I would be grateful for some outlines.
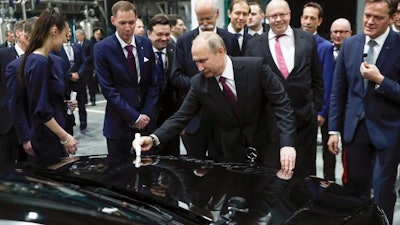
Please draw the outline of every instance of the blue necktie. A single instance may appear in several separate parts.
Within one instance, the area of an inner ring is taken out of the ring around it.
[[[161,93],[164,91],[165,82],[164,73],[164,65],[162,57],[163,52],[159,51],[156,52],[157,56],[156,66],[157,74],[157,80],[159,88]]]

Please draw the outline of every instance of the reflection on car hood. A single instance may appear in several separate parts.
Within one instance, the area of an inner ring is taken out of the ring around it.
[[[48,170],[35,171],[34,175],[26,169],[0,172],[0,205],[5,201],[11,208],[15,194],[34,209],[47,207],[50,212],[65,212],[76,219],[81,215],[90,214],[94,221],[99,216],[106,219],[103,224],[117,224],[135,220],[135,224],[300,224],[332,224],[386,224],[386,218],[380,209],[369,199],[361,198],[348,190],[334,183],[315,177],[294,177],[289,173],[245,163],[222,163],[178,157],[153,156],[134,159],[109,160],[106,155],[70,158]],[[0,212],[0,219],[18,217],[6,217]]]

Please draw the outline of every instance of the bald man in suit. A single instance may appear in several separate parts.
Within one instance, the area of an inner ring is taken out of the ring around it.
[[[285,0],[273,0],[266,6],[267,20],[268,18],[271,30],[249,40],[245,55],[262,57],[265,63],[270,66],[272,70],[277,77],[284,85],[290,99],[295,114],[296,120],[297,134],[295,147],[297,151],[297,158],[295,174],[300,175],[307,175],[316,174],[315,158],[308,157],[310,154],[315,155],[316,147],[317,125],[317,112],[322,108],[323,98],[323,84],[322,73],[319,58],[317,52],[317,45],[313,35],[299,29],[294,29],[289,26],[291,17],[289,5]],[[272,128],[270,132],[271,136],[271,144],[272,148],[277,148],[279,141],[276,137],[276,129]]]

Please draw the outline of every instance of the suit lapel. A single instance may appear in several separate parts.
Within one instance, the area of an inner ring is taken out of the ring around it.
[[[171,73],[172,68],[172,64],[174,55],[174,48],[172,44],[168,44],[167,47],[167,62],[166,62],[167,64],[166,69],[167,67],[166,72],[166,82],[169,78]]]
[[[244,117],[245,112],[247,99],[246,100],[247,94],[247,87],[248,89],[247,80],[247,76],[243,72],[244,65],[243,64],[239,64],[235,62],[235,59],[231,58],[233,62],[233,67],[235,82],[236,91],[237,95],[237,99],[239,108],[240,118]]]
[[[295,29],[293,29],[294,35],[294,44],[295,48],[294,57],[294,66],[292,70],[289,74],[289,77],[291,73],[296,73],[296,71],[299,67],[302,60],[304,56],[303,53],[305,52],[304,45],[305,47],[304,40],[304,36],[299,32]]]
[[[118,48],[113,48],[109,50],[114,51],[115,54],[112,55],[116,56],[116,59],[119,63],[120,62],[124,65],[126,73],[124,74],[127,76],[132,80],[132,82],[136,83],[138,82],[134,81],[133,76],[130,71],[130,66],[129,68],[128,62],[124,53],[124,51],[122,48],[122,47],[115,34],[114,35],[114,40],[115,44],[112,46],[121,46]]]
[[[263,51],[263,58],[265,58],[267,62],[272,62],[269,66],[276,74],[281,76],[282,78],[283,76],[275,62],[272,56],[272,53],[270,49],[269,42],[269,32],[265,32],[265,33],[261,35],[261,42],[262,42],[261,46],[266,46],[267,50],[268,51]]]
[[[384,43],[379,54],[375,64],[379,68],[383,68],[383,64],[386,60],[388,56],[389,56],[392,49],[391,48],[391,47],[393,43],[393,39],[395,34],[391,29],[389,33],[389,34]]]
[[[142,42],[139,38],[138,40],[135,36],[136,48],[138,56],[138,59],[135,60],[138,60],[140,68],[140,71],[143,71],[144,57],[144,47]],[[138,75],[139,77],[139,74]]]
[[[356,49],[355,53],[357,54],[361,53],[360,58],[355,60],[359,60],[359,65],[361,64],[363,59],[361,58],[363,57],[362,54],[364,53],[365,35],[360,35],[356,45],[354,49]],[[364,80],[360,72],[356,75],[358,77],[354,78],[360,80],[356,82],[357,86],[357,90],[360,94],[361,96],[365,96],[366,93],[364,85]],[[353,59],[348,59],[351,60]]]

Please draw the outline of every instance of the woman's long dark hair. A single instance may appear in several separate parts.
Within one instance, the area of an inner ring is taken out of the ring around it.
[[[24,70],[27,58],[32,52],[41,47],[42,47],[45,41],[49,36],[50,29],[54,26],[56,26],[60,32],[63,30],[66,25],[66,21],[63,15],[51,8],[46,8],[48,9],[43,10],[35,24],[34,28],[31,35],[30,42],[26,50],[21,64],[19,68],[19,77],[20,81],[24,81]]]

